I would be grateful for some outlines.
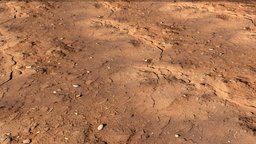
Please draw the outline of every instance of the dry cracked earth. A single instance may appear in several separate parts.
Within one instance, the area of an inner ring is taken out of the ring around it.
[[[5,144],[27,143],[40,144],[142,144],[256,144],[256,12],[256,1],[206,1],[125,1],[0,1],[0,143]]]

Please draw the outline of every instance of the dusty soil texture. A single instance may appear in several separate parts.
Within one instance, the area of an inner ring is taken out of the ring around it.
[[[175,144],[255,144],[256,138],[256,2],[234,1],[202,1],[198,2],[184,1],[171,2],[165,1],[130,2],[82,1],[0,1],[0,139],[0,143],[5,144],[27,143],[38,144]]]

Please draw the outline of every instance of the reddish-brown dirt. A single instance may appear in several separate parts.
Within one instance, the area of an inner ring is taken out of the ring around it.
[[[42,144],[131,144],[135,143],[164,144],[256,144],[256,3],[252,2],[237,1],[205,1],[197,2],[185,1],[170,2],[166,1],[127,2],[87,1],[0,1],[0,130],[0,143],[7,144],[25,143]],[[97,129],[103,123],[103,129]]]

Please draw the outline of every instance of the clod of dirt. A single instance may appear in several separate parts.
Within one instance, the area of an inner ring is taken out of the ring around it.
[[[3,144],[10,144],[13,139],[12,138],[11,134],[2,134],[4,135],[0,135],[0,143]]]
[[[90,84],[94,81],[90,80],[87,80],[86,83],[86,85],[92,85]]]

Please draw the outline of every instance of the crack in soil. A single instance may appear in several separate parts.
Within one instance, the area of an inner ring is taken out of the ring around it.
[[[218,97],[229,102],[244,108],[254,111],[256,111],[256,110],[255,106],[251,105],[250,105],[246,102],[241,102],[231,97],[229,92],[230,90],[231,89],[227,87],[224,82],[221,81],[221,79],[216,79],[197,73],[196,75],[195,72],[188,72],[182,69],[177,67],[173,67],[169,65],[167,65],[163,63],[158,63],[153,66],[149,67],[145,67],[141,66],[135,67],[143,71],[150,71],[156,75],[159,73],[161,74],[161,70],[160,72],[159,69],[168,69],[168,71],[171,71],[173,75],[174,75],[178,78],[183,79],[185,73],[186,79],[187,79],[193,84],[200,87],[200,83],[204,83],[211,87],[211,88],[215,93]]]
[[[97,23],[98,23],[102,26],[108,27],[110,26],[119,30],[120,31],[126,31],[128,35],[132,36],[142,42],[143,42],[148,45],[151,46],[153,45],[153,48],[157,48],[155,49],[160,50],[159,57],[158,59],[161,60],[163,56],[165,47],[166,47],[165,44],[160,44],[160,42],[155,40],[156,39],[152,38],[148,35],[144,35],[137,32],[137,27],[130,25],[129,25],[112,20],[101,20],[97,19],[92,22]]]
[[[3,53],[4,54],[9,56],[7,57],[12,57],[10,59],[12,62],[13,63],[10,67],[10,72],[9,72],[7,80],[6,80],[0,84],[0,87],[6,84],[11,81],[14,77],[13,71],[13,67],[17,64],[17,61],[14,60],[14,56],[10,54],[8,54],[3,50],[2,49]]]

